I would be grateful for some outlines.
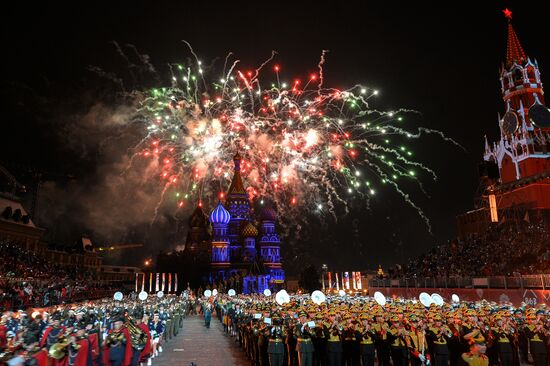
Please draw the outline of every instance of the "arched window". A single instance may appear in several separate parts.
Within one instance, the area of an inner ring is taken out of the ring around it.
[[[514,82],[521,82],[523,79],[523,70],[519,67],[518,67],[514,69],[512,73],[513,73],[513,78]]]

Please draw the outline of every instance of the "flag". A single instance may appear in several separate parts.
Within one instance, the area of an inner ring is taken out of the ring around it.
[[[331,272],[328,272],[328,279],[329,289],[332,289],[332,279]]]
[[[172,283],[172,273],[169,273],[168,276],[168,287],[167,291],[169,292],[171,291]]]
[[[136,272],[135,275],[135,291],[137,294],[138,289],[139,273]]]
[[[352,287],[355,291],[357,289],[356,282],[356,278],[354,270],[352,273],[351,271],[352,279]]]
[[[152,290],[153,276],[153,275],[152,271],[151,273],[150,271],[149,286],[149,291],[151,294]]]
[[[162,285],[161,289],[164,293],[165,289],[165,285],[166,281],[165,282],[166,278],[165,275],[167,274],[163,273],[162,274]]]
[[[339,277],[337,271],[335,274],[336,279],[336,283],[337,291],[339,291]]]
[[[144,273],[142,273],[142,281],[141,292],[143,292],[145,287],[145,278],[146,274]]]
[[[362,289],[362,285],[361,272],[356,272],[356,277],[357,289],[361,290]]]
[[[175,285],[174,292],[177,292],[178,286],[178,274],[176,273],[174,274],[175,278]]]
[[[155,291],[156,292],[160,291],[159,290],[159,284],[160,274],[158,273],[156,273]]]

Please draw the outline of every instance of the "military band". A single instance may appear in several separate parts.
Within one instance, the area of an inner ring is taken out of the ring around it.
[[[187,301],[175,296],[167,296],[161,299],[155,297],[145,301],[113,301],[107,300],[29,311],[5,312],[0,319],[0,365],[67,366],[129,366],[152,365],[154,357],[162,351],[162,340],[175,336],[187,309]]]
[[[288,303],[279,305],[271,299],[267,300],[257,296],[231,298],[221,295],[214,300],[217,311],[227,312],[231,327],[224,327],[229,334],[234,336],[253,365],[290,366],[315,365],[344,366],[390,366],[451,366],[468,364],[474,366],[494,365],[507,366],[518,366],[531,360],[535,366],[548,366],[547,350],[550,346],[549,325],[549,313],[543,305],[535,308],[523,304],[517,309],[510,304],[500,305],[486,301],[425,306],[415,300],[400,300],[382,306],[369,298],[349,298],[329,297],[325,303],[315,304],[306,297],[297,296]],[[526,344],[528,356],[522,356],[521,343]],[[267,338],[267,348],[262,346]]]

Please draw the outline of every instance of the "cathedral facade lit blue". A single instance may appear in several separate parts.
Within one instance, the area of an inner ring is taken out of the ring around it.
[[[281,243],[280,238],[276,230],[277,215],[275,209],[269,205],[263,208],[258,215],[254,215],[248,196],[243,184],[240,172],[241,157],[238,153],[234,157],[235,168],[232,181],[227,194],[225,203],[219,202],[207,218],[200,206],[196,209],[189,221],[190,226],[186,246],[192,250],[208,249],[211,254],[210,269],[210,281],[226,280],[230,277],[237,277],[242,280],[242,293],[261,293],[266,289],[275,290],[283,286],[285,275],[282,268],[280,251]],[[208,235],[210,225],[212,230]],[[195,223],[199,227],[192,227]]]

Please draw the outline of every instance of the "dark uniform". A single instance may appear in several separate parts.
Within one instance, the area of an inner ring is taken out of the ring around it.
[[[427,336],[433,360],[435,366],[447,366],[449,361],[449,353],[448,342],[453,336],[451,330],[445,325],[440,326],[432,326],[428,328],[427,332]],[[437,314],[433,320],[441,321],[441,317]]]
[[[285,349],[284,344],[284,339],[286,335],[285,329],[280,325],[280,316],[274,316],[270,319],[272,319],[273,325],[266,329],[266,336],[268,340],[267,350],[269,358],[269,366],[281,366],[283,365]]]
[[[327,351],[327,360],[329,366],[340,366],[342,363],[342,352],[343,350],[341,338],[341,332],[343,329],[337,322],[333,322],[328,328]],[[334,316],[334,313],[329,313],[330,316]]]
[[[393,366],[407,366],[408,362],[407,357],[407,352],[405,336],[406,336],[406,331],[402,325],[396,323],[400,321],[397,316],[393,316],[391,321],[395,324],[390,328],[388,335],[388,339],[390,343]]]
[[[376,334],[370,327],[366,327],[364,324],[358,328],[358,337],[360,348],[360,353],[361,361],[363,366],[374,366],[375,352],[375,348],[374,343],[376,338]],[[364,320],[369,319],[365,316],[360,319]]]
[[[376,316],[378,317],[377,322],[372,325],[372,327],[376,334],[375,346],[377,353],[379,366],[390,366],[390,350],[388,340],[388,336],[389,328],[386,322],[384,322],[380,313]]]
[[[534,366],[546,366],[547,362],[547,348],[546,350],[547,331],[542,324],[530,324],[524,327],[524,333],[528,341],[529,351],[533,358]]]
[[[299,322],[295,325],[294,332],[294,336],[297,341],[296,347],[296,351],[298,354],[298,360],[299,366],[312,366],[312,358],[314,349],[311,337],[311,333],[314,329],[309,328],[307,321],[303,323]],[[307,317],[306,313],[302,311],[299,315],[301,317]]]

